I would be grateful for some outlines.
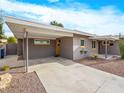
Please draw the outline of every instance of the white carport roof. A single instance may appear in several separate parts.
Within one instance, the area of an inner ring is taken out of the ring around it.
[[[17,39],[18,38],[22,38],[24,37],[24,33],[27,32],[28,32],[28,37],[31,38],[42,38],[53,39],[66,36],[71,37],[73,37],[73,34],[78,34],[87,36],[91,36],[93,35],[88,33],[82,32],[80,32],[75,30],[71,30],[60,27],[48,25],[42,24],[37,22],[29,21],[25,20],[12,17],[10,17],[6,16],[5,19],[5,21]]]

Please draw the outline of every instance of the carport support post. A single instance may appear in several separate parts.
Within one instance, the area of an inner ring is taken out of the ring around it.
[[[25,49],[25,37],[23,37],[23,59],[27,58],[25,56],[25,51],[24,53]],[[25,68],[25,73],[26,71],[26,61],[24,59],[25,66],[24,64]]]
[[[29,57],[28,52],[28,32],[26,32],[26,72],[28,72],[28,59],[29,61],[28,55]]]
[[[105,40],[105,58],[107,58],[108,52],[107,54],[108,51],[107,40],[106,38]]]
[[[24,43],[25,38],[23,38],[23,60],[24,58],[24,52],[25,48],[24,50],[25,46],[24,44],[25,42]]]

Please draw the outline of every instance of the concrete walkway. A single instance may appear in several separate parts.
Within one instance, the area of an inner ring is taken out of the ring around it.
[[[73,61],[62,58],[56,58],[52,57],[52,58],[41,59],[41,63],[43,64],[40,64],[32,66],[29,67],[29,71],[36,71],[47,92],[48,93],[124,93],[124,78],[98,70],[73,62]],[[117,69],[116,67],[115,69]],[[39,60],[40,62],[40,59]],[[35,63],[35,60],[34,61]]]

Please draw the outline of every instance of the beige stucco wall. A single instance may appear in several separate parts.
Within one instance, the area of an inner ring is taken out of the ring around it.
[[[98,44],[96,41],[96,49],[92,49],[92,40],[89,40],[88,37],[84,36],[76,35],[74,35],[73,42],[73,60],[81,59],[87,57],[88,57],[93,54],[98,54]],[[81,48],[80,45],[80,40],[83,39],[84,41],[85,48]],[[81,54],[80,51],[81,50],[87,51],[86,55],[85,53]]]
[[[108,49],[108,53],[111,54],[116,55],[120,55],[119,42],[120,41],[115,41],[113,46],[109,46]]]
[[[69,59],[73,59],[73,37],[62,37],[61,40],[61,57],[64,57]]]

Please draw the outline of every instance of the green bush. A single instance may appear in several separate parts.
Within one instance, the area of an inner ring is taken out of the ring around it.
[[[84,51],[82,50],[80,50],[80,54],[83,54]]]
[[[4,65],[2,69],[3,71],[7,71],[10,70],[10,66],[6,65]]]
[[[7,39],[8,43],[17,43],[17,39],[14,37],[10,37]]]
[[[121,43],[119,47],[120,47],[120,50],[121,58],[124,59],[124,43]]]
[[[124,39],[122,39],[120,38],[119,44],[120,50],[121,58],[124,59]]]
[[[94,54],[92,55],[91,56],[92,59],[97,59],[98,57],[98,55],[96,54]]]

